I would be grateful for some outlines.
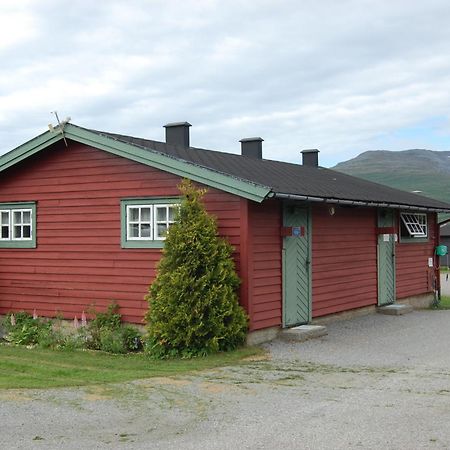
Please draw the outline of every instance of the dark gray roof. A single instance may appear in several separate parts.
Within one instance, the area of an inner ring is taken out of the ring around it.
[[[94,130],[88,130],[98,134],[145,149],[158,152],[203,167],[234,177],[264,186],[270,187],[272,192],[276,196],[291,196],[295,198],[303,198],[311,200],[325,200],[340,203],[386,204],[392,207],[412,207],[450,211],[450,204],[392,188],[321,167],[304,166],[296,164],[270,160],[252,158],[240,155],[192,147],[187,148],[162,142]]]

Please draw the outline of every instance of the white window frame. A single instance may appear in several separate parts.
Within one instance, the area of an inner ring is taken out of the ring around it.
[[[140,241],[148,241],[153,240],[153,232],[154,228],[153,217],[153,205],[127,205],[126,212],[126,220],[127,240]],[[150,209],[150,221],[142,221],[142,209]],[[144,225],[150,225],[150,236],[146,236],[142,237],[141,234],[142,229],[141,226]],[[131,209],[138,209],[138,221],[131,221],[130,218],[131,214],[130,213]],[[130,236],[130,225],[134,225],[138,225],[138,232],[139,236]]]
[[[121,199],[121,244],[122,248],[163,248],[166,237],[166,232],[175,221],[173,220],[176,215],[176,210],[171,218],[169,215],[170,208],[179,208],[181,198],[168,198],[163,198]],[[150,220],[142,221],[142,211],[145,207],[150,210]],[[149,236],[142,236],[142,225],[150,225],[150,231]],[[139,229],[138,236],[132,236],[131,229],[131,225],[137,225]],[[161,209],[165,211],[164,220],[158,220],[158,213]],[[132,210],[139,210],[136,220],[131,220]],[[161,229],[161,225],[164,225],[164,235],[158,233],[158,225]]]
[[[33,238],[33,216],[32,218],[33,213],[31,207],[30,209],[26,208],[27,209],[17,209],[11,210],[10,219],[10,226],[11,240],[18,241],[31,241]],[[23,237],[24,233],[24,228],[30,226],[30,237]],[[24,213],[29,213],[30,217],[30,222],[23,222]],[[16,213],[20,213],[20,222],[16,222],[15,219]],[[20,229],[20,237],[17,237],[15,231],[18,226]]]
[[[179,207],[179,204],[154,204],[154,224],[153,228],[154,232],[154,240],[158,240],[162,241],[166,239],[167,231],[164,236],[158,236],[158,225],[166,225],[166,230],[168,231],[171,225],[176,221],[170,220],[169,216],[169,212],[170,208],[174,208]],[[159,209],[165,209],[166,213],[166,219],[162,221],[158,220],[158,216],[157,211]]]
[[[428,232],[427,213],[418,213],[400,212],[400,218],[404,226],[409,234],[409,238],[414,239],[420,238],[424,239],[428,238]]]
[[[30,208],[26,208],[20,209],[14,208],[16,209],[0,209],[0,221],[2,214],[7,213],[8,215],[8,237],[5,238],[0,235],[0,241],[33,241],[33,210]],[[30,237],[23,237],[23,233],[24,227],[28,226],[30,227]],[[23,222],[23,217],[24,213],[30,213],[30,221],[27,223]],[[15,222],[15,213],[20,213],[21,218],[20,222]],[[20,227],[20,237],[15,236],[15,231],[16,227]],[[0,226],[4,228],[3,222]]]
[[[3,241],[7,241],[11,240],[11,234],[12,236],[11,227],[11,210],[9,209],[0,209],[0,240]],[[3,227],[7,227],[8,232],[8,236],[6,237],[2,237],[2,232]],[[5,225],[3,222],[3,215],[6,214],[7,216],[7,222]]]

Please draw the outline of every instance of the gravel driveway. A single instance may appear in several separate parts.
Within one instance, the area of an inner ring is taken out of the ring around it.
[[[251,362],[247,365],[204,372],[194,376],[142,380],[126,384],[67,389],[0,391],[0,449],[7,449],[212,449],[407,449],[450,449],[450,311],[417,311],[405,316],[372,315],[328,325],[329,336],[300,344],[288,344],[276,341],[266,346],[270,353],[270,360]]]
[[[441,287],[441,291],[442,295],[449,296],[450,294],[450,275],[447,271],[446,273],[441,273],[440,275]]]

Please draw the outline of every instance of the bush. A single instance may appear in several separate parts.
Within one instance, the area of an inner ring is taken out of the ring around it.
[[[11,323],[11,318],[12,314],[8,314],[5,318],[3,325],[6,332],[4,339],[12,344],[21,345],[33,345],[42,344],[43,347],[49,347],[56,337],[52,328],[53,322],[39,318],[34,319],[32,315],[24,311],[14,314],[15,324]]]
[[[99,335],[100,341],[99,349],[106,352],[119,354],[127,352],[123,336],[122,330],[118,329],[114,330],[106,328],[102,328]]]
[[[146,318],[148,325],[148,340],[145,348],[153,357],[162,358],[172,356],[189,357],[233,349],[244,343],[247,327],[247,317],[238,303],[237,290],[239,283],[232,258],[232,246],[218,235],[216,220],[207,213],[201,201],[206,190],[197,190],[188,180],[184,180],[179,187],[183,197],[176,221],[171,227],[167,235],[156,278],[150,287],[147,297],[149,308]]]
[[[121,316],[118,312],[119,308],[115,302],[108,306],[106,313],[93,311],[94,319],[90,321],[86,327],[82,327],[71,333],[65,332],[51,320],[39,318],[34,319],[31,315],[25,312],[15,313],[15,324],[11,324],[11,314],[6,316],[3,325],[6,332],[4,339],[8,342],[18,345],[37,345],[44,348],[54,348],[68,350],[83,349],[83,348],[99,350],[112,353],[125,353],[142,349],[142,341],[140,332],[135,328],[129,325],[123,326],[121,322]]]
[[[124,325],[122,328],[122,335],[125,347],[128,351],[137,351],[141,350],[143,346],[142,341],[142,336],[140,332],[134,327],[129,325]]]
[[[129,325],[123,326],[121,320],[121,316],[119,313],[119,307],[114,301],[108,307],[106,312],[101,312],[93,311],[94,317],[88,324],[86,332],[86,344],[88,348],[114,353],[125,353],[131,351],[136,351],[142,348],[141,335],[137,329]]]

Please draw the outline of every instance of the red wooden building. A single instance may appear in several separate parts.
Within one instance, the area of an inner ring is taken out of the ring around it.
[[[43,134],[0,157],[0,314],[20,310],[35,311],[44,317],[60,314],[69,319],[94,305],[100,310],[113,300],[118,302],[125,320],[140,324],[147,307],[144,297],[153,278],[164,242],[164,233],[173,218],[173,206],[179,199],[177,186],[183,176],[209,188],[205,198],[207,209],[217,217],[220,231],[234,246],[236,266],[241,279],[240,300],[250,316],[250,331],[276,329],[309,322],[315,318],[358,308],[392,303],[399,299],[430,300],[434,289],[438,262],[434,252],[438,239],[437,212],[450,212],[450,205],[362,180],[317,166],[317,150],[303,151],[303,165],[262,159],[262,138],[242,139],[242,156],[189,147],[189,123],[167,124],[165,143],[85,129],[71,124]]]

